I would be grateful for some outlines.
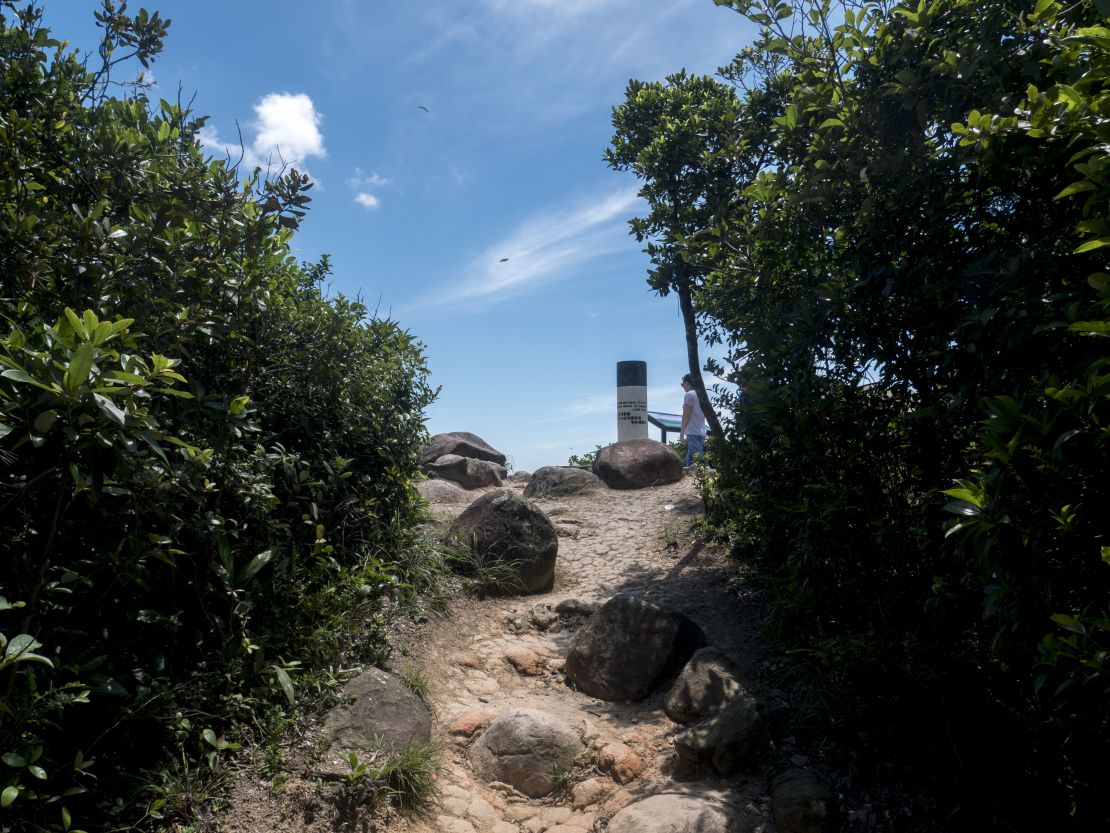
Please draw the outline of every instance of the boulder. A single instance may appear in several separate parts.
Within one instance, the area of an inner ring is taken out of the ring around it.
[[[767,720],[759,703],[751,695],[741,694],[732,699],[720,713],[679,733],[674,739],[674,749],[679,758],[694,763],[709,766],[719,775],[728,777],[737,773],[765,748],[768,739]]]
[[[527,497],[547,496],[556,497],[586,492],[605,486],[595,474],[580,467],[560,466],[546,466],[534,471],[524,492]]]
[[[370,668],[346,684],[340,693],[344,704],[332,709],[326,718],[324,731],[328,741],[328,749],[342,754],[351,751],[367,756],[383,747],[401,749],[429,742],[431,738],[432,717],[425,703],[396,676],[377,668]]]
[[[600,699],[619,702],[635,702],[643,699],[682,667],[694,652],[705,644],[704,634],[696,624],[683,614],[668,610],[638,595],[623,592],[613,597],[594,613],[576,633],[568,649],[564,674],[567,680],[583,692]]]
[[[532,798],[545,796],[555,788],[558,775],[572,771],[576,758],[586,749],[578,734],[569,726],[544,712],[531,709],[517,709],[495,718],[469,749],[469,757],[473,769],[482,779],[506,783]]]
[[[829,833],[837,828],[837,808],[834,794],[830,787],[811,770],[797,767],[781,773],[772,780],[771,793],[772,811],[776,825],[781,833]]]
[[[508,475],[505,479],[510,482],[520,482],[527,483],[531,478],[531,473],[525,470],[517,470]]]
[[[426,473],[454,482],[467,489],[489,486],[500,486],[507,470],[495,463],[447,453],[431,462],[424,464],[423,469]]]
[[[607,833],[698,833],[751,833],[755,828],[754,819],[749,815],[697,796],[662,793],[628,805],[608,821]]]
[[[717,714],[737,695],[743,692],[744,688],[740,681],[740,669],[729,656],[717,648],[707,647],[699,650],[691,658],[677,678],[665,702],[664,709],[669,718],[680,723],[692,723]]]
[[[477,435],[467,432],[449,432],[434,435],[423,451],[421,463],[427,464],[442,456],[452,454],[472,459],[488,461],[504,467],[507,456],[492,447]]]
[[[512,490],[497,490],[479,497],[456,519],[448,531],[447,541],[471,547],[492,561],[516,565],[523,593],[547,593],[554,587],[554,574],[558,545],[557,535],[551,520],[530,501]]]
[[[414,481],[414,487],[423,499],[429,503],[452,504],[467,504],[474,498],[474,494],[467,491],[452,481],[437,479]]]
[[[597,453],[592,470],[605,484],[614,489],[636,489],[676,482],[683,477],[683,461],[676,452],[664,444],[650,439],[635,439],[622,441],[600,449]]]

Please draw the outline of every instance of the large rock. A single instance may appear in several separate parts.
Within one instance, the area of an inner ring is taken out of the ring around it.
[[[776,825],[781,833],[830,833],[837,827],[837,807],[835,797],[831,788],[811,770],[799,768],[786,771],[773,778],[771,790],[772,810]]]
[[[545,466],[534,472],[524,492],[526,497],[546,496],[557,497],[589,491],[604,486],[603,482],[593,473],[579,467],[559,466]]]
[[[673,794],[662,794],[653,796],[631,804],[621,810],[608,821],[607,833],[750,833],[755,827],[755,819],[750,815],[696,796]]]
[[[502,479],[506,474],[506,469],[502,466],[492,462],[465,457],[454,454],[446,454],[424,465],[423,470],[427,473],[452,481],[467,489],[489,486],[502,486]]]
[[[679,455],[665,444],[648,439],[634,439],[616,443],[598,450],[593,466],[593,472],[610,487],[616,489],[636,489],[676,482],[683,477],[683,462]]]
[[[679,733],[674,739],[675,753],[684,760],[711,767],[717,774],[726,777],[736,774],[766,747],[768,738],[766,717],[759,703],[748,694],[741,694],[732,699],[720,713]]]
[[[475,494],[467,491],[453,481],[437,479],[426,480],[416,481],[413,485],[422,498],[429,503],[454,504],[466,504],[472,501]]]
[[[608,701],[631,702],[642,700],[681,668],[694,652],[705,644],[704,634],[692,620],[680,613],[668,610],[638,595],[622,593],[615,596],[598,609],[576,634],[569,647],[564,672],[566,680],[589,695]]]
[[[744,691],[740,678],[740,669],[727,654],[717,648],[707,647],[696,652],[684,668],[675,682],[664,705],[665,712],[673,720],[680,723],[692,723],[717,714],[736,696]]]
[[[341,693],[344,704],[332,709],[325,720],[325,734],[328,738],[328,749],[343,753],[352,751],[367,756],[382,747],[399,749],[426,743],[431,739],[432,716],[424,702],[397,677],[380,669],[370,668],[346,684]]]
[[[556,530],[548,517],[530,501],[511,490],[499,490],[485,494],[473,502],[454,522],[448,531],[447,540],[458,545],[468,546],[484,554],[486,558],[496,562],[515,564],[523,593],[542,593],[551,591],[554,585],[554,574],[558,545]]]
[[[424,450],[422,457],[422,463],[429,463],[444,455],[452,454],[473,459],[489,461],[504,466],[506,462],[506,456],[492,447],[477,435],[467,432],[449,432],[434,435]]]
[[[518,709],[495,718],[471,747],[469,755],[472,767],[479,776],[487,780],[504,782],[533,798],[545,796],[553,790],[560,774],[572,772],[577,757],[586,749],[578,734],[570,727],[545,712],[531,709]]]

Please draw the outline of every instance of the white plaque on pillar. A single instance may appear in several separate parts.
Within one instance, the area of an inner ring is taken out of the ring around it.
[[[647,418],[647,407],[646,362],[640,361],[623,361],[617,363],[617,397],[618,441],[649,438],[649,426]]]

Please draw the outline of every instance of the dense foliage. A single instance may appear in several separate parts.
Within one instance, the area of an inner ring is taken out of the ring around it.
[[[728,350],[722,373],[741,393],[718,395],[726,431],[711,512],[767,580],[776,626],[801,668],[815,674],[822,703],[813,716],[875,744],[874,771],[935,778],[943,807],[917,806],[918,822],[972,829],[1105,829],[1110,731],[1110,559],[1106,512],[1110,504],[1110,278],[1106,274],[1110,90],[1110,3],[1095,1],[945,0],[848,2],[719,0],[759,23],[762,35],[714,80],[697,79],[700,96],[714,103],[706,117],[661,115],[653,102],[692,85],[684,74],[651,86],[635,82],[614,115],[614,147],[643,178],[648,198],[658,189],[652,152],[682,133],[684,162],[670,174],[687,179],[698,208],[650,229],[656,250],[674,251],[699,278],[693,294],[702,336]],[[737,110],[730,130],[714,122],[726,105]]]
[[[104,35],[95,72],[50,36],[33,6],[6,0],[0,4],[0,547],[4,551],[0,608],[0,830],[130,826],[144,813],[163,814],[197,799],[197,772],[211,772],[233,740],[222,733],[235,724],[273,725],[268,715],[337,680],[339,663],[385,656],[383,617],[390,602],[406,591],[402,574],[418,506],[410,483],[424,435],[423,410],[432,399],[420,345],[393,322],[372,317],[360,302],[324,292],[328,263],[298,264],[289,244],[305,210],[310,182],[294,170],[246,178],[227,161],[207,158],[197,138],[204,121],[176,103],[148,101],[147,89],[112,82],[131,62],[147,66],[160,49],[169,21],[107,1],[97,16]],[[369,654],[346,656],[353,632],[362,635]]]

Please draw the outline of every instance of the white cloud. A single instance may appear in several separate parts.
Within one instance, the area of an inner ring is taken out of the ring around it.
[[[378,208],[380,204],[380,200],[375,196],[367,192],[358,192],[355,197],[355,201],[360,205],[370,210]]]
[[[616,389],[615,384],[613,389],[607,393],[586,395],[566,405],[557,414],[540,421],[549,422],[561,422],[581,419],[587,417],[609,414],[616,418]],[[666,387],[649,387],[647,391],[648,410],[674,414],[681,405],[682,392],[677,382],[673,385]]]
[[[269,93],[254,107],[257,118],[257,132],[252,148],[259,157],[266,158],[271,156],[291,164],[302,163],[310,156],[323,158],[327,155],[319,127],[322,117],[307,94]]]
[[[200,132],[199,139],[211,152],[228,156],[233,164],[239,161],[249,169],[257,167],[276,171],[286,164],[306,174],[308,157],[326,158],[327,154],[320,128],[322,117],[309,96],[303,93],[268,93],[254,105],[256,120],[251,126],[254,131],[254,139],[248,143],[230,143],[222,139],[215,127],[205,126]]]
[[[523,221],[509,236],[489,247],[472,262],[459,289],[438,297],[438,303],[457,303],[463,301],[493,301],[523,292],[565,276],[589,262],[627,246],[628,235],[626,223],[639,199],[634,188],[628,188],[587,203],[570,206],[559,211],[543,213]]]

